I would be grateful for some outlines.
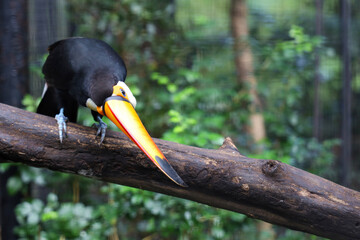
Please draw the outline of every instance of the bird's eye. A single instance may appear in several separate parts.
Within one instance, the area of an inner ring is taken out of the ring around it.
[[[124,97],[126,97],[126,92],[122,89],[121,88],[121,92]]]

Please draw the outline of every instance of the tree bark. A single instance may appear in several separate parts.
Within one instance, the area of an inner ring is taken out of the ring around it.
[[[231,30],[234,41],[235,63],[238,83],[247,89],[249,96],[250,102],[248,107],[250,112],[249,123],[247,130],[252,137],[255,143],[264,139],[266,135],[264,120],[262,112],[262,106],[257,89],[257,81],[254,74],[253,63],[253,56],[249,40],[249,33],[247,19],[248,13],[246,2],[246,0],[232,0],[231,3],[230,15],[231,21]]]
[[[352,105],[352,93],[351,80],[352,82],[351,69],[350,34],[351,14],[351,4],[349,0],[341,0],[341,41],[342,63],[343,70],[342,71],[342,90],[341,113],[342,117],[341,126],[341,149],[340,170],[341,168],[340,177],[340,181],[343,185],[348,186],[351,184],[352,150],[352,111],[351,113]]]
[[[0,159],[53,170],[75,174],[104,181],[125,185],[166,194],[245,214],[271,223],[333,239],[360,239],[360,193],[344,187],[317,176],[275,160],[250,159],[240,154],[229,137],[218,150],[203,149],[155,139],[156,143],[182,178],[190,187],[182,188],[173,183],[148,160],[145,154],[123,134],[119,132],[108,131],[105,141],[100,147],[95,136],[96,129],[70,123],[68,125],[68,136],[61,145],[58,136],[58,128],[55,119],[5,105],[0,103]]]
[[[257,89],[257,81],[253,71],[253,56],[251,47],[248,41],[249,35],[248,23],[247,22],[248,12],[246,0],[232,0],[230,14],[232,35],[234,39],[235,63],[237,74],[237,81],[247,88],[250,99],[249,108],[250,112],[249,119],[249,126],[246,127],[253,141],[256,143],[263,141],[266,137],[266,131],[264,119],[262,112],[262,108]],[[272,225],[261,221],[257,223],[257,228],[259,233],[266,232],[267,240],[274,239],[275,233],[272,228]],[[263,150],[260,144],[256,144],[255,151],[259,153]],[[259,235],[258,239],[262,238]]]
[[[321,50],[318,46],[315,50],[315,64],[314,69],[315,67],[314,88],[314,97],[313,120],[313,137],[320,141],[321,113],[321,100],[320,96],[321,80],[321,74],[320,70],[321,64]],[[323,4],[324,6],[323,0],[316,0],[315,4],[316,6],[315,34],[318,36],[322,36],[323,20]]]
[[[0,0],[0,87],[0,102],[20,107],[23,96],[28,90],[28,20],[27,16],[28,10],[26,0]],[[18,239],[13,230],[17,226],[17,222],[14,210],[16,205],[20,203],[23,196],[20,192],[13,195],[8,194],[6,187],[8,180],[18,174],[17,167],[12,167],[0,175],[0,239],[13,240]]]

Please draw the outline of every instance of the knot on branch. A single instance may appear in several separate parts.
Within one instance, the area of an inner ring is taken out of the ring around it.
[[[235,145],[230,137],[226,137],[222,145],[219,149],[220,150],[231,151],[236,153],[240,155],[241,155],[241,154]]]
[[[265,162],[262,167],[262,172],[267,176],[271,177],[275,177],[281,175],[283,172],[283,168],[282,170],[281,163],[279,161],[273,160],[269,160]]]

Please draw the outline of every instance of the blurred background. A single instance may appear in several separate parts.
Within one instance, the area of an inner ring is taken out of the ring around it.
[[[242,154],[256,158],[278,160],[321,176],[356,190],[360,191],[360,124],[360,108],[356,105],[360,102],[359,17],[360,2],[355,0],[271,0],[246,1],[242,0],[151,0],[147,1],[133,0],[0,0],[0,102],[35,111],[43,89],[44,80],[41,69],[47,55],[47,46],[56,41],[73,35],[102,39],[113,47],[124,59],[128,69],[127,83],[138,100],[137,111],[152,137],[204,148],[218,148],[227,135],[232,138]],[[266,239],[322,239],[317,237],[261,222],[240,214],[213,208],[193,202],[128,187],[104,183],[75,176],[19,165],[2,163],[0,167],[0,218],[2,239]],[[90,126],[94,123],[89,110],[80,109],[79,123]]]

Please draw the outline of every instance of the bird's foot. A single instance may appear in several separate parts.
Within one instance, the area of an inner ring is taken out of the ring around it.
[[[107,126],[107,124],[103,121],[102,120],[100,116],[98,116],[97,119],[99,123],[95,123],[94,125],[96,126],[98,130],[97,131],[96,136],[100,135],[100,141],[99,145],[101,145],[105,137]]]
[[[67,134],[66,123],[68,120],[68,119],[64,114],[64,108],[61,108],[60,111],[60,113],[55,116],[55,120],[56,119],[58,124],[59,132],[60,143],[62,143],[63,139],[63,136],[67,137]]]

